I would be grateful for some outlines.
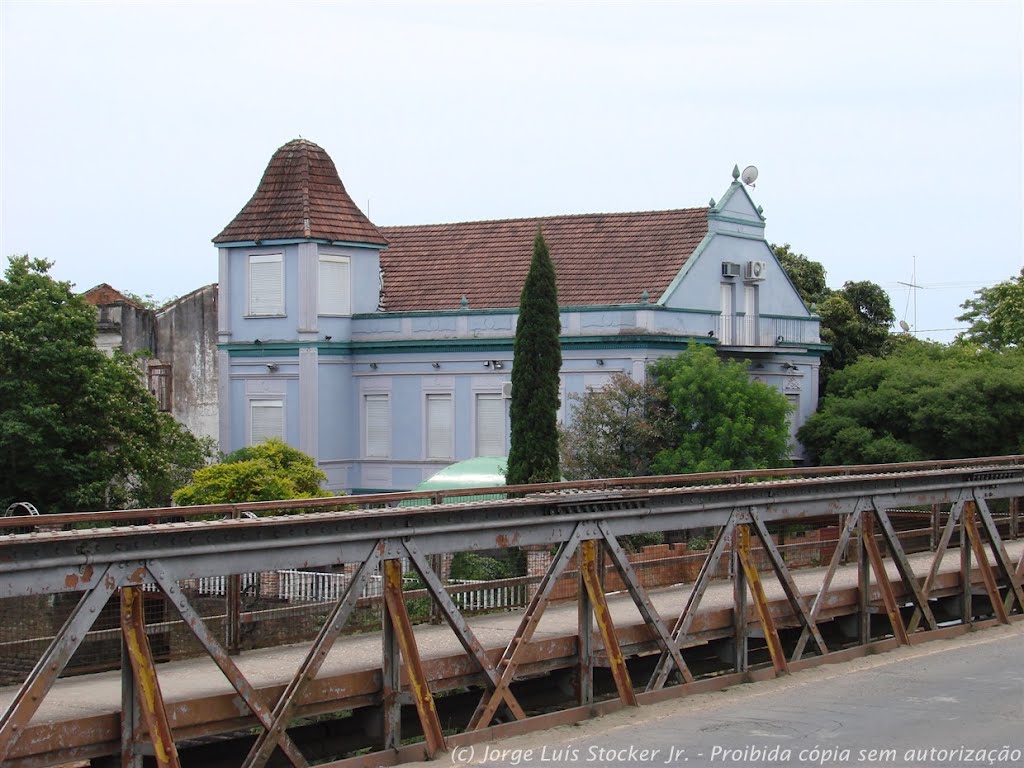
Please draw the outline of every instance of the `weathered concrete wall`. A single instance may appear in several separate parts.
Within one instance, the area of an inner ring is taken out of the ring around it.
[[[172,364],[172,415],[195,435],[218,438],[217,343],[217,284],[202,287],[164,307],[155,314],[155,356],[160,362]]]

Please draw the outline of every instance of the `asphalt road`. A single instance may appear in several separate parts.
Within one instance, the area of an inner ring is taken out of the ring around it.
[[[1024,766],[1024,621],[1011,625],[832,666],[814,668],[792,676],[614,714],[584,723],[490,744],[455,749],[448,757],[422,766],[467,765],[500,768],[524,766],[691,766],[872,766]]]

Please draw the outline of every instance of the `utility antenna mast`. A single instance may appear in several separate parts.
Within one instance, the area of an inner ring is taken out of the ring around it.
[[[916,338],[918,334],[917,315],[917,289],[924,288],[916,283],[916,253],[913,257],[913,268],[911,282],[896,281],[898,284],[906,286],[911,289],[913,305],[913,334]]]

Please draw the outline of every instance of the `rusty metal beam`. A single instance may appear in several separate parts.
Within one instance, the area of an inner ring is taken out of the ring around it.
[[[258,736],[243,764],[243,768],[264,768],[290,721],[303,690],[314,679],[354,608],[370,576],[376,569],[381,560],[381,553],[384,548],[383,542],[379,542],[366,555],[344,594],[338,601],[315,639],[302,663],[273,709],[273,725]]]
[[[402,592],[402,581],[401,562],[396,559],[385,559],[383,563],[383,583],[386,610],[390,617],[409,679],[410,688],[426,742],[428,758],[432,758],[446,748],[443,734],[435,705],[423,667]]]
[[[740,524],[737,528],[737,553],[740,564],[745,574],[747,584],[750,589],[769,650],[776,674],[788,674],[789,670],[784,649],[772,616],[759,574],[751,552],[749,526]]]
[[[237,692],[245,704],[265,729],[271,729],[273,724],[273,713],[235,664],[228,652],[219,642],[158,561],[151,561],[146,568],[184,622]],[[286,732],[280,732],[277,743],[294,768],[308,768],[308,762]]]
[[[931,566],[921,588],[922,596],[926,601],[929,597],[936,578],[939,572],[944,555],[947,550],[955,528],[960,519],[964,503],[963,498],[952,505],[947,522],[935,547],[935,552]],[[920,608],[916,608],[907,625],[907,630],[910,635],[916,631],[922,616]]]
[[[470,720],[467,730],[476,730],[487,727],[502,702],[514,676],[517,666],[517,658],[532,636],[542,616],[550,594],[559,576],[568,564],[582,539],[583,531],[582,526],[576,525],[567,539],[560,546],[559,550],[529,604],[512,639],[506,648],[497,667],[500,677],[497,685],[493,691],[484,695]]]
[[[828,654],[828,648],[816,625],[812,620],[798,588],[785,564],[780,552],[764,524],[756,513],[752,511],[751,517],[756,532],[766,552],[774,571],[795,614],[805,629],[811,633],[820,654]]]
[[[847,545],[854,529],[858,527],[861,513],[861,509],[856,509],[853,513],[847,516],[835,549],[824,577],[822,586],[814,600],[807,619],[808,623],[803,630],[792,655],[791,661],[795,662],[800,660],[807,643],[811,636],[810,626],[816,626],[821,611],[835,574],[846,553]]]
[[[1021,580],[1016,575],[986,501],[982,498],[977,498],[977,514],[981,518],[983,527],[988,537],[991,552],[997,568],[1007,585],[1007,594],[1004,604],[1004,610],[1009,613],[1015,599],[1023,612],[1024,610],[1024,592],[1021,587]]]
[[[125,639],[122,634],[121,641],[121,693],[120,730],[121,768],[143,768],[143,755],[138,748],[140,740],[142,715],[137,693],[138,688]]]
[[[93,585],[82,597],[35,666],[9,706],[0,718],[0,765],[4,762],[9,752],[31,719],[54,682],[63,670],[93,624],[100,611],[123,580],[124,566],[116,567],[110,564],[103,572]]]
[[[146,725],[158,768],[180,768],[176,746],[162,695],[148,638],[145,631],[144,594],[140,587],[122,586],[121,591],[121,627],[133,673],[142,718]]]
[[[498,673],[482,645],[445,588],[426,557],[421,553],[412,539],[406,539],[404,545],[411,561],[419,573],[436,606],[453,631],[466,652],[476,660],[492,689],[497,687],[499,679]],[[524,719],[526,715],[510,691],[506,692],[505,703],[517,719]]]
[[[876,583],[882,598],[895,635],[902,645],[910,645],[909,638],[898,607],[896,603],[894,592],[879,550],[874,538],[873,513],[867,512],[862,515],[862,542],[872,569],[875,573]]]
[[[890,555],[895,563],[904,583],[908,589],[917,611],[921,612],[928,629],[934,629],[938,626],[925,596],[919,584],[894,528],[883,506],[876,503],[874,507],[876,516],[881,524],[884,537],[889,547]]]
[[[679,673],[686,683],[693,682],[694,678],[656,608],[642,584],[622,547],[604,524],[599,522],[598,526],[604,537],[604,544],[623,582],[647,625],[651,626],[655,632],[655,639],[661,651],[669,655]]]
[[[637,706],[636,698],[629,675],[628,669],[616,636],[614,624],[600,580],[597,567],[598,551],[598,542],[594,540],[585,540],[580,545],[580,568],[585,588],[592,606],[608,660],[620,699],[629,706]]]
[[[685,605],[674,625],[671,636],[672,643],[678,648],[680,639],[687,634],[696,616],[698,607],[718,565],[726,543],[731,536],[736,524],[735,513],[730,513],[725,525],[721,528],[703,564]],[[663,688],[673,667],[669,653],[663,650],[645,690],[651,691]]]
[[[967,533],[973,553],[977,560],[979,569],[990,601],[997,618],[1003,624],[1009,624],[1009,619],[996,583],[994,574],[989,563],[980,534],[977,528],[975,517],[976,504],[972,501],[966,503],[963,519],[963,525]]]

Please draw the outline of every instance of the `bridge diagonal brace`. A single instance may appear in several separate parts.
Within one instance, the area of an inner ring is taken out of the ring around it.
[[[474,657],[480,666],[492,689],[497,688],[500,678],[498,673],[480,642],[434,571],[430,566],[428,559],[421,553],[413,540],[407,538],[403,543],[410,558],[423,580],[426,588],[430,594],[459,641],[468,654]],[[516,719],[525,719],[526,715],[510,690],[506,688],[504,692],[505,705],[511,710]]]
[[[158,768],[179,768],[180,764],[174,739],[156,672],[150,644],[145,630],[144,593],[140,586],[122,586],[121,591],[121,627],[133,673],[141,715],[149,734]]]
[[[895,563],[904,583],[909,590],[917,611],[922,613],[927,629],[936,629],[938,625],[928,603],[927,597],[923,593],[895,530],[887,514],[882,505],[875,503],[875,513],[879,521],[892,558]]]
[[[788,674],[789,670],[785,654],[767,599],[760,576],[752,557],[749,526],[744,524],[737,527],[738,535],[737,554],[751,592],[768,647],[776,674]]]
[[[825,575],[821,589],[815,597],[808,615],[808,626],[804,627],[790,661],[798,661],[801,657],[811,636],[810,626],[816,626],[818,618],[827,598],[832,581],[837,571],[853,532],[857,528],[862,512],[859,506],[848,516],[842,530]]]
[[[1021,587],[1021,580],[1016,574],[987,504],[984,499],[978,497],[976,501],[978,514],[989,540],[990,550],[1001,575],[1008,587],[1004,607],[1007,613],[1011,611],[1015,599],[1022,610],[1024,610],[1024,592]]]
[[[1009,624],[1009,619],[990,564],[975,519],[976,504],[972,501],[966,503],[963,519],[963,526],[967,533],[971,549],[975,555],[990,602],[999,622],[1003,624]]]
[[[0,718],[0,764],[4,764],[5,759],[56,680],[64,669],[94,623],[100,611],[123,580],[123,575],[112,573],[115,569],[112,564],[106,568],[93,587],[86,591],[31,672],[6,710]]]
[[[243,763],[241,768],[264,768],[292,717],[307,684],[314,679],[356,605],[370,577],[381,561],[384,544],[382,540],[374,546],[363,561],[342,597],[335,605],[299,668],[274,707],[272,726],[260,733]]]
[[[957,524],[960,520],[966,499],[962,498],[952,505],[947,523],[943,530],[939,541],[936,546],[932,563],[920,591],[924,600],[928,599],[937,577],[944,557]],[[908,634],[916,631],[922,617],[921,609],[916,607],[907,625]]]
[[[388,558],[383,561],[383,581],[385,606],[396,632],[399,648],[408,674],[411,691],[426,743],[428,759],[447,749],[433,697],[424,671],[402,591],[402,576],[400,560]]]
[[[621,546],[608,528],[606,522],[599,522],[598,526],[604,538],[605,547],[623,582],[646,623],[655,630],[655,639],[663,653],[669,654],[678,672],[688,684],[693,682],[694,678],[672,638],[659,613],[642,584]]]
[[[875,575],[878,588],[880,592],[892,627],[895,635],[901,644],[906,645],[910,644],[909,638],[899,610],[889,577],[874,537],[873,512],[867,512],[861,515],[861,545],[867,555],[871,568]]]
[[[265,729],[271,729],[273,724],[273,713],[239,669],[229,654],[186,598],[160,562],[154,560],[147,563],[147,570],[187,626],[231,684],[246,705]],[[308,763],[286,731],[281,731],[277,743],[294,768],[308,768]]]
[[[752,511],[751,518],[758,536],[764,547],[774,571],[795,614],[802,624],[804,629],[809,630],[821,655],[829,653],[827,646],[818,629],[817,625],[813,622],[797,586],[786,566],[779,550],[760,517]]]
[[[585,588],[590,599],[612,673],[620,699],[629,706],[638,706],[624,657],[618,642],[612,617],[598,574],[597,563],[598,542],[594,540],[585,540],[580,545],[580,568]]]
[[[511,683],[518,665],[518,657],[529,641],[537,627],[545,609],[551,592],[558,578],[567,566],[581,541],[583,532],[581,524],[577,524],[568,539],[562,543],[557,554],[539,585],[537,591],[531,600],[512,639],[506,648],[497,666],[500,676],[498,683],[494,690],[484,695],[471,718],[466,730],[471,731],[487,727],[504,698],[504,693]]]
[[[680,640],[687,634],[695,619],[699,605],[709,585],[727,542],[736,526],[736,514],[732,511],[726,523],[720,530],[703,564],[685,605],[674,625],[671,636],[674,647],[679,648]],[[647,691],[659,690],[664,687],[672,668],[669,654],[663,651],[646,688]]]

